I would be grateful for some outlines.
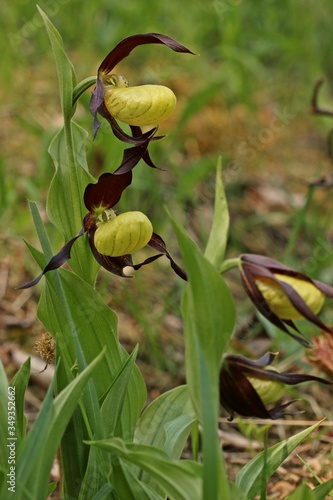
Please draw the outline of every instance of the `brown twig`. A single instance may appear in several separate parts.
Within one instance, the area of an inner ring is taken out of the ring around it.
[[[311,104],[310,111],[314,114],[326,116],[333,117],[333,111],[332,111],[325,109],[319,107],[318,102],[318,97],[319,91],[321,88],[324,82],[324,78],[320,78],[315,84],[314,87],[311,100]]]
[[[310,112],[313,114],[329,117],[333,117],[333,111],[321,108],[318,104],[318,98],[319,92],[324,82],[324,78],[321,78],[315,83],[310,104]],[[327,151],[328,155],[333,163],[333,130],[331,130],[327,137]]]

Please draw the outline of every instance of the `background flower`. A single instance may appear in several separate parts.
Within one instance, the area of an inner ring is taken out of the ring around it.
[[[262,357],[255,361],[249,359],[241,356],[230,354],[226,355],[222,363],[220,374],[220,403],[230,414],[230,420],[232,420],[235,412],[243,416],[270,419],[277,419],[284,415],[286,409],[293,401],[268,409],[267,406],[276,402],[283,394],[284,385],[294,385],[309,381],[314,381],[329,385],[332,383],[317,376],[304,374],[284,373],[280,373],[275,369],[270,366],[277,354],[271,353],[267,353]]]
[[[333,333],[332,329],[321,321],[317,315],[320,311],[324,303],[325,295],[333,299],[333,288],[326,284],[312,279],[306,275],[280,263],[273,259],[259,255],[243,254],[240,259],[240,273],[243,285],[250,298],[260,312],[271,322],[294,338],[307,348],[312,344],[303,336],[294,323],[294,319],[305,318],[327,332]],[[291,333],[287,326],[297,331],[300,335]]]

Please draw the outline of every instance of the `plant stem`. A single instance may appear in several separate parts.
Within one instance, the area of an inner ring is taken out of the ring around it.
[[[96,83],[96,76],[92,76],[85,79],[77,85],[75,87],[73,91],[73,107],[83,93]]]
[[[235,267],[239,267],[241,260],[238,256],[237,258],[226,259],[222,264],[219,270],[220,273],[222,274],[227,271]]]

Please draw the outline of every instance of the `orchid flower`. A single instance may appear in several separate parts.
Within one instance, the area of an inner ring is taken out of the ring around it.
[[[169,253],[163,240],[159,235],[153,232],[152,224],[146,215],[141,212],[126,212],[119,215],[112,209],[120,199],[123,191],[131,184],[132,178],[131,170],[121,174],[116,173],[105,173],[100,176],[97,183],[92,183],[87,186],[84,193],[84,203],[89,212],[85,215],[82,228],[77,235],[67,242],[62,248],[50,261],[38,277],[18,287],[19,289],[28,288],[37,284],[45,273],[58,268],[70,259],[71,248],[77,239],[87,232],[90,248],[97,262],[108,271],[119,276],[128,277],[124,272],[124,268],[129,266],[136,270],[164,255],[169,259],[172,268],[182,279],[186,280],[186,273],[178,266]],[[133,264],[132,253],[141,249],[147,245],[160,252],[148,258],[140,264]]]
[[[90,104],[90,110],[94,118],[93,129],[96,136],[101,123],[97,117],[98,114],[108,121],[115,136],[122,141],[133,145],[131,154],[144,160],[149,166],[156,168],[150,157],[147,149],[150,141],[163,138],[155,136],[159,123],[167,119],[173,111],[176,105],[176,97],[170,88],[160,85],[144,85],[131,87],[124,76],[114,73],[115,66],[128,56],[135,47],[146,44],[160,44],[165,45],[176,52],[194,54],[188,48],[166,35],[155,33],[138,34],[127,37],[119,42],[116,46],[104,59],[98,69],[96,86],[92,93]],[[132,135],[125,133],[119,125],[118,121],[130,126]],[[126,171],[126,167],[121,165],[118,170],[118,174]],[[142,131],[141,127],[148,128],[147,132]]]
[[[333,298],[333,287],[319,281],[313,280],[305,274],[284,265],[273,259],[259,255],[243,254],[240,258],[240,273],[244,288],[252,301],[263,316],[276,326],[290,335],[306,347],[312,344],[304,337],[300,333],[293,320],[305,318],[326,332],[333,333],[332,329],[321,321],[317,315],[324,305],[325,296]],[[301,335],[292,334],[287,326],[292,328]]]
[[[294,400],[268,409],[268,406],[275,404],[283,395],[285,391],[285,385],[294,385],[305,382],[314,381],[329,385],[333,383],[320,377],[305,374],[287,373],[281,373],[275,368],[271,366],[277,354],[273,353],[267,353],[256,361],[251,360],[242,356],[230,354],[226,355],[223,360],[220,372],[220,403],[230,414],[229,420],[233,419],[235,413],[247,417],[254,417],[268,419],[277,419],[284,415],[286,409]]]

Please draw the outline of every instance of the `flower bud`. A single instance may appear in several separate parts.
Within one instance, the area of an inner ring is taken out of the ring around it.
[[[279,286],[279,284],[271,279],[260,276],[260,278],[254,278],[259,289],[271,310],[277,316],[282,319],[300,319],[304,317],[301,313],[294,308],[287,296],[285,291]],[[325,298],[325,294],[312,283],[295,277],[277,274],[274,275],[279,281],[284,282],[291,286],[299,295],[310,309],[316,314],[319,313],[323,306]]]
[[[285,389],[285,384],[279,380],[269,379],[264,379],[259,377],[249,376],[247,378],[259,396],[264,405],[272,404],[278,401],[284,395]],[[267,372],[274,371],[278,373],[278,370],[273,367],[264,368]]]
[[[134,126],[148,126],[157,124],[167,119],[175,109],[176,103],[176,96],[169,88],[159,85],[147,85],[128,87],[127,81],[119,75],[111,75],[105,80],[104,89],[104,101],[107,109],[112,116],[122,122]]]
[[[121,256],[132,253],[142,248],[147,245],[151,238],[153,233],[153,228],[150,220],[142,212],[136,211],[122,213],[105,223],[101,223],[96,230],[94,237],[94,243],[97,250],[100,254],[113,257]]]

